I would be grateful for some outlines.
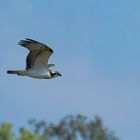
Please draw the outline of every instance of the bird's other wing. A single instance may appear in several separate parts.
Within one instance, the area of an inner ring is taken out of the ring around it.
[[[26,48],[30,51],[37,50],[41,50],[45,49],[49,51],[49,52],[53,52],[53,50],[45,44],[42,43],[28,38],[24,39],[26,40],[19,40],[21,41],[17,44],[20,45]]]
[[[39,69],[48,68],[48,62],[49,58],[53,52],[53,50],[46,45],[37,41],[31,39],[27,39],[26,37],[26,40],[22,40],[19,42],[19,46],[20,45],[26,48],[30,51],[26,59],[26,69],[32,68],[33,69]]]

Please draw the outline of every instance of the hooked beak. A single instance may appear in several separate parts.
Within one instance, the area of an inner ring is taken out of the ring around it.
[[[59,76],[63,76],[60,74],[59,72]]]

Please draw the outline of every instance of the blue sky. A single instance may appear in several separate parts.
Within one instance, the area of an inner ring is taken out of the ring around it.
[[[48,121],[58,122],[64,115],[81,113],[93,119],[95,115],[99,115],[104,121],[105,125],[115,132],[122,140],[132,140],[140,139],[139,131],[140,129],[140,112],[139,108],[140,104],[139,100],[140,98],[140,46],[140,7],[139,9],[140,1],[136,0],[64,0],[44,0],[40,1],[36,0],[11,0],[0,0],[0,36],[1,50],[0,61],[1,67],[0,71],[1,75],[0,88],[0,121],[9,121],[13,123],[15,127],[26,126],[26,122],[31,118],[44,119]],[[12,69],[23,69],[25,66],[25,59],[28,52],[27,50],[17,45],[18,41],[27,37],[46,43],[53,49],[54,53],[49,61],[57,66],[54,68],[58,70],[62,73],[63,77],[50,80],[41,80],[25,77],[21,77],[14,75],[7,75],[5,70]]]

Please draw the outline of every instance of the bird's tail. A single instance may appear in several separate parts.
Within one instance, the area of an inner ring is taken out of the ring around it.
[[[11,74],[24,75],[26,71],[27,70],[9,70],[8,69],[7,74]]]

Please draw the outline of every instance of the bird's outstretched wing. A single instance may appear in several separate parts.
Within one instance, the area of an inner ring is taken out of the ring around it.
[[[53,50],[46,45],[37,41],[30,39],[26,38],[25,40],[21,40],[19,43],[19,45],[20,45],[26,48],[30,51],[26,59],[26,69],[32,68],[33,69],[41,69],[48,68],[48,62],[49,58],[53,52]]]

